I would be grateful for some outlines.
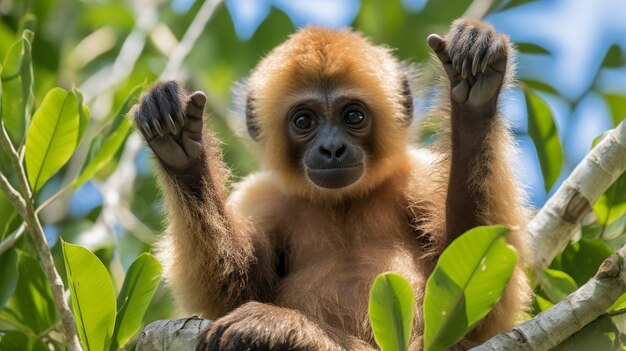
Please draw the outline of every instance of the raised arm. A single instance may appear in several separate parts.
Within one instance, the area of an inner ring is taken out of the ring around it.
[[[257,233],[253,227],[226,206],[228,171],[222,160],[218,139],[203,127],[203,111],[207,98],[201,91],[186,96],[176,82],[156,83],[141,99],[133,111],[135,125],[142,134],[158,160],[157,165],[158,178],[163,191],[168,222],[167,235],[161,244],[161,260],[166,264],[166,275],[171,287],[177,291],[178,303],[186,312],[196,314],[206,318],[215,318],[252,299],[262,301],[267,300],[267,294],[271,293],[270,283],[275,276],[268,268],[274,266],[269,262],[271,255],[269,245],[262,233]]]
[[[480,225],[503,224],[513,229],[507,240],[518,250],[518,265],[501,300],[468,338],[473,342],[481,342],[491,335],[510,328],[519,321],[527,307],[530,295],[530,289],[522,269],[527,251],[520,234],[526,219],[520,187],[516,184],[511,162],[515,154],[509,132],[499,110],[498,102],[502,86],[512,74],[509,60],[512,53],[506,36],[496,33],[490,25],[476,20],[461,19],[454,22],[450,31],[444,38],[434,35],[429,36],[428,43],[441,62],[450,82],[451,147],[449,176],[446,203],[446,242],[449,243],[469,229]]]
[[[451,147],[449,184],[446,205],[446,226],[450,241],[472,227],[489,224],[504,224],[512,226],[521,226],[523,221],[520,192],[513,175],[511,162],[514,152],[511,146],[511,139],[499,110],[498,101],[503,84],[512,73],[508,63],[511,50],[506,36],[495,32],[491,25],[475,20],[461,19],[454,22],[449,33],[443,39],[435,34],[429,36],[428,43],[442,63],[450,82]]]

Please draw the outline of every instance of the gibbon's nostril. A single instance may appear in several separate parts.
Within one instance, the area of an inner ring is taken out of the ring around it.
[[[346,147],[343,143],[335,152],[334,154],[335,158],[339,159],[344,155],[346,150]]]
[[[333,158],[331,151],[330,151],[323,146],[320,146],[319,149],[319,153],[327,159],[330,160]]]

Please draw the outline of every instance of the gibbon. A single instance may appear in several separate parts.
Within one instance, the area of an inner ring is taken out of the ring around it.
[[[498,107],[501,88],[511,80],[513,52],[506,36],[495,32],[490,25],[473,19],[459,19],[443,38],[432,33],[426,40],[443,66],[444,84],[440,107],[432,113],[445,118],[438,148],[421,148],[412,141],[416,69],[394,57],[388,48],[374,45],[355,30],[308,27],[301,29],[263,58],[240,88],[247,129],[262,155],[262,168],[228,190],[229,172],[221,157],[219,140],[204,125],[203,111],[207,97],[200,91],[187,96],[177,82],[156,83],[133,109],[134,121],[158,160],[156,172],[164,195],[168,227],[160,246],[167,279],[183,312],[215,320],[198,343],[198,350],[370,350],[377,348],[368,319],[368,295],[375,276],[389,270],[403,275],[414,288],[416,325],[409,349],[422,349],[423,320],[422,305],[425,283],[444,247],[467,230],[478,225],[501,224],[514,228],[508,240],[517,249],[521,259],[504,294],[487,318],[454,348],[464,349],[513,326],[525,311],[531,291],[521,269],[526,253],[521,233],[526,218],[521,188],[516,185],[511,165],[512,141]]]

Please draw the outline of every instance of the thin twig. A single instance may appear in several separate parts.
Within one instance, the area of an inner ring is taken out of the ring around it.
[[[35,211],[36,214],[38,214],[49,205],[64,194],[69,190],[72,189],[72,183],[68,184],[56,193],[48,198],[43,203],[39,205]]]
[[[13,169],[17,174],[21,192],[21,204],[16,201],[15,208],[26,223],[30,229],[29,231],[40,261],[47,279],[50,285],[55,304],[60,313],[64,328],[64,334],[70,350],[75,351],[82,351],[78,336],[75,319],[64,296],[64,288],[63,283],[55,267],[53,259],[41,224],[35,212],[34,206],[33,195],[25,171],[18,154],[10,140],[6,130],[4,124],[0,123],[0,144],[10,160]],[[12,197],[16,195],[8,191]],[[3,180],[7,179],[3,176]]]
[[[218,5],[223,1],[219,0],[206,0],[199,10],[179,43],[172,52],[164,70],[159,77],[160,80],[175,78],[184,60],[195,44]]]
[[[3,173],[0,172],[0,190],[4,193],[6,197],[19,214],[22,216],[25,214],[25,202],[21,195],[17,191],[10,183]]]
[[[26,228],[26,224],[22,223],[14,232],[9,235],[1,242],[0,243],[0,255],[2,254],[12,247],[15,243],[21,236],[24,232]]]

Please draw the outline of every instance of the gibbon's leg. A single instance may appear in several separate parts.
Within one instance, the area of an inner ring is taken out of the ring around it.
[[[516,184],[510,161],[514,154],[510,135],[498,110],[498,101],[502,85],[511,73],[511,68],[507,66],[511,50],[506,36],[496,33],[491,26],[476,20],[461,19],[454,22],[449,33],[443,38],[433,34],[428,37],[428,43],[442,63],[450,82],[451,126],[451,161],[446,206],[446,245],[467,230],[478,225],[503,224],[513,229],[507,240],[518,250],[518,265],[500,301],[468,338],[474,342],[481,342],[499,332],[509,329],[519,322],[528,305],[531,291],[521,267],[527,254],[520,234],[526,220],[520,189]]]
[[[512,170],[509,164],[511,156],[510,138],[498,109],[498,100],[503,83],[508,74],[509,44],[506,36],[496,33],[490,25],[476,20],[461,19],[454,22],[449,33],[443,38],[434,34],[428,37],[428,44],[435,52],[442,63],[450,81],[451,127],[451,163],[446,205],[446,224],[449,242],[467,230],[478,225],[501,224],[512,226],[520,226],[523,219],[519,191],[514,179]]]
[[[268,244],[246,223],[237,217],[226,207],[228,171],[222,160],[218,141],[212,133],[203,130],[203,111],[207,96],[200,92],[186,96],[176,82],[156,83],[134,108],[134,122],[159,161],[158,173],[160,185],[163,190],[168,222],[167,237],[162,245],[166,274],[181,306],[188,313],[194,313],[206,318],[215,318],[252,299],[265,300],[263,294],[270,292],[269,282],[272,278],[272,272],[263,270],[274,267],[267,262],[270,258]]]

